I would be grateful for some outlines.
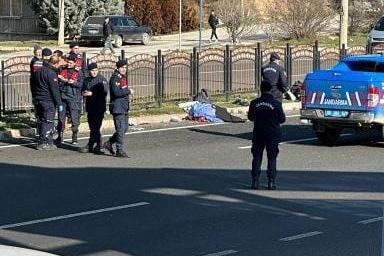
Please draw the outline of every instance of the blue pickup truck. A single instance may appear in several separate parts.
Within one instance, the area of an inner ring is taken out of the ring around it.
[[[318,70],[307,75],[302,86],[301,95],[302,107],[300,110],[300,117],[302,121],[312,123],[316,135],[322,144],[329,146],[333,146],[339,137],[344,128],[353,128],[358,131],[370,130],[375,129],[380,130],[384,137],[384,56],[380,54],[354,56],[345,58],[334,67],[328,70]]]

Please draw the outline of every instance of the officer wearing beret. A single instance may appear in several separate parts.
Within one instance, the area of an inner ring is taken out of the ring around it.
[[[92,153],[98,154],[102,153],[101,150],[101,135],[100,130],[106,109],[106,98],[108,91],[108,83],[105,77],[98,73],[98,68],[96,63],[90,63],[87,68],[89,72],[89,76],[85,78],[82,89],[82,94],[85,100],[86,111],[87,113],[87,118],[90,131],[90,137],[87,145],[79,149],[82,154],[83,153],[94,152]],[[95,143],[97,145],[94,147]]]
[[[57,127],[58,135],[56,142],[59,144],[63,142],[63,138],[64,124],[67,111],[71,119],[72,140],[72,144],[77,144],[78,142],[77,138],[78,128],[80,124],[80,115],[82,95],[81,94],[81,90],[83,83],[83,73],[75,68],[76,62],[76,54],[70,54],[67,58],[67,67],[63,68],[60,72],[58,76],[61,95],[62,100],[64,109],[62,113],[59,113],[58,118],[59,119]]]
[[[280,102],[282,102],[283,93],[289,91],[288,83],[286,74],[283,67],[279,65],[280,57],[278,53],[276,52],[272,52],[270,56],[270,61],[266,66],[262,67],[262,77],[264,81],[266,81],[272,85],[272,90],[271,92],[274,98]]]
[[[110,88],[110,112],[113,116],[115,128],[115,132],[109,140],[103,144],[103,147],[109,151],[113,155],[117,157],[129,157],[123,150],[124,136],[128,129],[128,122],[129,100],[129,95],[133,93],[132,89],[128,88],[126,77],[127,61],[125,60],[119,60],[116,64],[116,70],[112,75],[109,82]],[[113,144],[116,144],[116,155],[113,148]]]
[[[251,151],[253,155],[251,176],[252,174],[252,183],[251,188],[256,189],[259,187],[259,178],[261,171],[261,167],[264,148],[267,152],[268,162],[267,168],[268,184],[268,189],[272,190],[276,189],[276,185],[275,185],[277,158],[279,152],[278,145],[281,137],[280,124],[285,123],[285,115],[281,103],[274,99],[272,92],[272,87],[270,83],[266,81],[262,81],[260,87],[261,93],[261,97],[251,101],[248,113],[248,119],[254,123],[252,146]]]
[[[43,66],[36,71],[36,80],[35,97],[37,112],[39,120],[39,135],[37,147],[38,150],[51,150],[55,148],[53,144],[52,134],[54,125],[55,107],[57,107],[60,114],[63,110],[59,89],[57,71],[59,60],[56,56],[52,56],[48,61],[43,63]]]
[[[75,65],[75,69],[79,71],[82,70],[83,74],[83,76],[85,76],[87,75],[87,71],[84,70],[83,66],[84,64],[82,54],[80,54],[80,50],[79,43],[78,41],[73,41],[69,44],[70,52],[65,55],[65,59],[67,59],[69,55],[74,55],[76,56]]]

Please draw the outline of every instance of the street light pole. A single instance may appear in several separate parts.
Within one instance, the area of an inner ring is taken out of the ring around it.
[[[201,51],[202,35],[202,19],[203,13],[202,15],[203,9],[203,0],[199,0],[199,45],[198,49],[199,47],[199,52]]]
[[[347,49],[347,43],[348,25],[348,4],[349,6],[348,0],[341,0],[340,13],[340,33],[339,48],[341,49],[343,45],[344,44]]]
[[[58,44],[59,46],[64,45],[64,0],[58,0],[59,4],[59,23],[58,40]]]

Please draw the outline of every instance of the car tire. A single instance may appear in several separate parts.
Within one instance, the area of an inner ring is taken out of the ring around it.
[[[123,40],[122,36],[118,35],[115,39],[114,42],[114,46],[118,48],[120,48],[123,44]]]
[[[150,41],[150,37],[148,33],[143,33],[142,36],[142,43],[143,45],[147,45]]]
[[[316,132],[316,135],[320,142],[325,145],[330,147],[335,145],[336,142],[340,136],[342,129],[336,128],[332,128],[326,127],[324,132]]]

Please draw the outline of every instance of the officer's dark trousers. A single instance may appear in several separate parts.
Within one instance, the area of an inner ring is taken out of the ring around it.
[[[37,105],[37,113],[39,121],[39,135],[38,144],[53,144],[52,134],[54,126],[55,107],[53,102],[49,101],[39,101]]]
[[[59,120],[57,126],[57,131],[60,133],[64,128],[64,124],[66,115],[68,112],[71,119],[72,128],[71,126],[72,133],[73,132],[78,132],[78,128],[80,124],[80,113],[81,103],[77,101],[68,100],[64,100],[62,101],[63,105],[63,111],[58,113],[58,118]]]
[[[128,130],[128,114],[113,114],[115,130],[115,132],[111,138],[110,139],[111,144],[116,143],[116,149],[118,150],[122,150],[123,148],[124,136],[125,134]]]
[[[260,175],[261,171],[261,167],[264,149],[266,149],[267,153],[268,162],[267,169],[267,175],[269,180],[273,180],[274,181],[276,177],[276,169],[277,161],[276,161],[279,151],[278,146],[278,142],[276,141],[272,142],[268,142],[260,140],[254,140],[252,144],[252,148],[251,151],[253,155],[252,168],[252,169],[251,173],[253,178],[258,179]]]
[[[100,131],[102,124],[103,119],[104,117],[104,113],[88,113],[87,117],[88,121],[89,128],[90,130],[90,134],[89,145],[93,145],[95,143],[100,144],[101,142],[101,135]]]

